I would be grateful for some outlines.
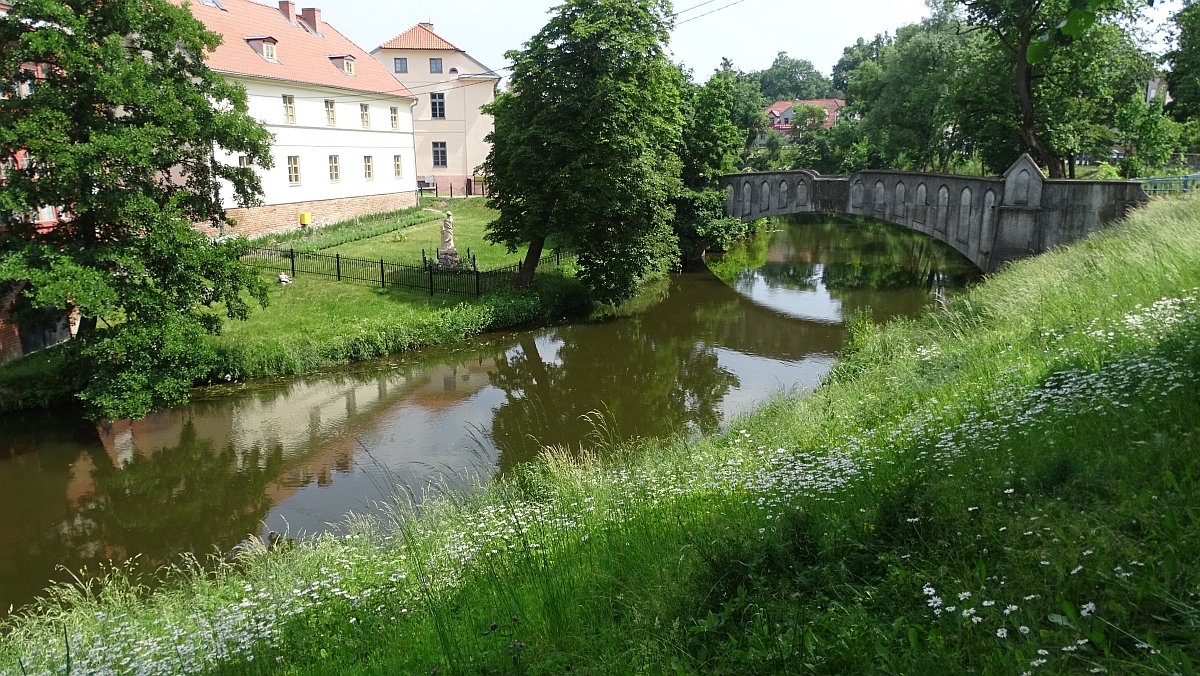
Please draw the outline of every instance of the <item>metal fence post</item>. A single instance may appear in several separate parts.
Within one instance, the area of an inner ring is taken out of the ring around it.
[[[290,263],[291,275],[293,279],[296,277],[295,260],[295,254],[294,247],[289,247],[290,255]]]
[[[340,253],[335,253],[336,273],[337,281],[341,282],[341,274]]]
[[[380,260],[381,284],[381,288],[386,289],[385,261],[382,257]]]
[[[428,283],[429,293],[432,297],[434,294],[434,267],[435,266],[431,265],[427,267],[428,273]]]
[[[480,280],[480,276],[476,262],[472,256],[472,265],[475,275],[475,296],[481,296]]]

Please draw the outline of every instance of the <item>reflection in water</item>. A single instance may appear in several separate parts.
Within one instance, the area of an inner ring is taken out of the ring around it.
[[[349,510],[369,511],[404,484],[415,491],[448,475],[451,485],[472,473],[487,476],[532,458],[543,443],[578,448],[596,429],[588,414],[603,412],[607,438],[657,437],[684,432],[708,432],[776,392],[810,388],[828,371],[844,339],[843,319],[862,307],[879,319],[916,312],[931,300],[931,287],[955,287],[972,274],[949,249],[920,235],[890,227],[840,223],[787,225],[738,247],[712,263],[713,270],[674,278],[662,301],[628,319],[491,336],[445,350],[406,355],[326,374],[204,391],[186,407],[95,428],[53,413],[0,418],[0,609],[27,601],[51,579],[65,579],[57,565],[71,570],[137,555],[151,568],[187,553],[225,552],[248,535],[271,530],[293,533],[327,530]]]

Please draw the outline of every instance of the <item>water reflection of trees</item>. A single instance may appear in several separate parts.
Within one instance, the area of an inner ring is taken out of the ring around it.
[[[763,279],[770,287],[803,290],[812,290],[819,269],[821,283],[830,291],[914,289],[930,289],[936,284],[944,283],[951,288],[964,285],[979,274],[969,262],[947,245],[926,235],[890,224],[840,218],[806,216],[783,220],[787,226],[758,237],[755,241],[734,249],[714,263],[714,271],[725,270],[722,278],[729,282],[744,281],[753,276]],[[741,263],[756,263],[737,272],[731,270]]]
[[[539,444],[576,447],[592,433],[619,438],[669,436],[685,428],[713,431],[720,422],[720,402],[738,379],[719,365],[716,350],[700,341],[665,336],[640,321],[622,321],[577,332],[568,327],[548,334],[550,345],[524,334],[516,347],[499,358],[490,382],[505,392],[507,400],[495,410],[490,436],[500,451],[501,470],[534,454]],[[603,427],[596,428],[592,412],[603,414]],[[542,352],[556,347],[556,358],[548,362]]]
[[[145,454],[135,454],[121,463],[98,447],[77,456],[90,471],[90,489],[78,497],[75,506],[59,513],[59,523],[44,525],[32,541],[27,541],[19,568],[14,571],[25,586],[0,589],[17,603],[27,600],[52,578],[62,579],[65,573],[54,574],[55,569],[97,571],[97,565],[110,560],[122,561],[138,555],[139,570],[152,571],[190,551],[201,555],[230,549],[248,535],[257,533],[273,503],[265,488],[283,469],[282,448],[235,450],[232,444],[218,450],[211,442],[198,439],[191,422],[182,426],[178,445]]]

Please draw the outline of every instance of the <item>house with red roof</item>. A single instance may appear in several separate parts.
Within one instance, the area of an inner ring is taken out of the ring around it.
[[[209,30],[223,36],[222,44],[206,56],[206,65],[247,90],[249,110],[273,135],[274,168],[260,171],[264,191],[262,207],[237,208],[230,189],[223,192],[225,206],[237,225],[234,233],[249,236],[290,230],[308,224],[320,226],[364,215],[392,211],[415,205],[418,196],[413,110],[417,98],[372,56],[322,19],[320,8],[299,8],[290,0],[267,6],[253,0],[193,0],[186,6]],[[218,152],[217,160],[231,164],[245,163],[248,159]]]
[[[826,114],[824,120],[820,123],[822,128],[829,129],[838,121],[838,111],[846,105],[845,99],[829,99],[803,100],[785,100],[775,102],[764,111],[772,128],[782,131],[790,131],[796,128],[797,106],[811,106],[825,109]]]
[[[493,101],[500,79],[498,75],[456,46],[434,33],[432,23],[419,23],[372,50],[372,56],[414,94],[418,102],[414,110],[414,122],[417,150],[417,172],[423,183],[436,185],[440,192],[474,192],[473,179],[491,149],[485,137],[495,128],[492,117],[481,112],[480,107]]]

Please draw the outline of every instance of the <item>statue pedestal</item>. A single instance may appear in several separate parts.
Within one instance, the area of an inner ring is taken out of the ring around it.
[[[455,248],[449,248],[451,249],[439,250],[437,256],[438,266],[448,267],[452,266],[456,267],[461,264],[460,258]]]

